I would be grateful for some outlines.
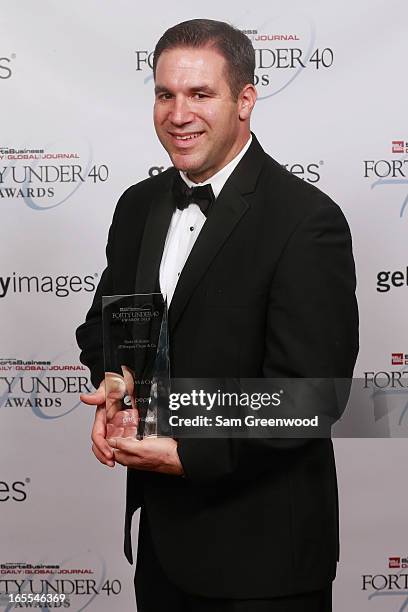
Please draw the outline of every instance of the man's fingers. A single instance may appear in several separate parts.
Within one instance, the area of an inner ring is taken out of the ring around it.
[[[136,469],[160,472],[179,476],[183,474],[183,469],[177,451],[177,441],[170,438],[145,438],[143,441],[132,438],[111,437],[106,440],[113,449],[114,457],[116,463]]]
[[[99,449],[94,443],[92,446],[92,450],[95,456],[101,463],[110,467],[114,467],[115,463],[114,459],[108,459]]]
[[[123,452],[116,449],[115,448],[114,456],[116,463],[117,463],[124,466],[128,466],[129,464],[129,456],[124,453]]]
[[[94,393],[86,394],[80,394],[80,398],[83,403],[90,405],[102,405],[105,401],[105,388],[102,384]]]
[[[112,438],[106,439],[110,447],[118,450],[134,454],[132,455],[137,455],[140,447],[141,441],[134,438],[128,437],[130,438]]]
[[[111,460],[113,459],[113,452],[111,448],[105,439],[103,435],[93,432],[91,438],[93,443],[100,453],[104,455],[106,459]]]
[[[93,443],[92,446],[92,450],[95,456],[101,463],[110,467],[114,467],[115,462],[112,450],[107,443],[105,438],[106,434],[105,383],[103,380],[99,387],[94,393],[80,395],[81,401],[89,405],[97,405],[91,438]]]
[[[112,450],[107,442],[105,438],[106,434],[106,417],[105,410],[99,407],[98,407],[95,414],[95,418],[91,437],[94,445],[100,454],[104,456],[106,460],[113,461],[113,454]]]
[[[122,400],[127,394],[126,384],[124,379],[120,374],[109,372],[105,372],[106,388],[106,394],[109,399],[114,400]]]
[[[98,406],[95,412],[94,425],[93,424],[92,434],[97,433],[103,435],[105,438],[106,432],[106,411],[102,406]]]

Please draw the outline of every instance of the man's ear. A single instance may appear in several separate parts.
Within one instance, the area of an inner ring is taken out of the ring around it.
[[[242,90],[239,95],[238,101],[239,107],[239,118],[243,121],[249,119],[257,98],[257,93],[254,85],[248,83]]]

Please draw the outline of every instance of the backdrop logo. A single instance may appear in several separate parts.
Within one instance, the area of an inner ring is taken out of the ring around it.
[[[163,172],[166,168],[163,166],[153,166],[148,169],[148,176],[151,178],[158,175]]]
[[[319,162],[309,163],[299,163],[283,164],[284,167],[293,174],[306,181],[310,183],[316,183],[320,181],[321,176],[320,172],[320,168],[324,165],[324,161],[320,160]]]
[[[94,609],[104,608],[114,610],[121,609],[117,598],[123,588],[121,582],[115,575],[109,576],[106,561],[100,554],[88,551],[59,562],[34,561],[28,562],[12,562],[0,561],[0,607],[6,612],[10,612],[18,608],[39,608],[43,610],[70,608],[74,611],[84,610],[95,600]]]
[[[43,160],[50,159],[57,160],[80,159],[80,155],[76,152],[47,152],[42,148],[24,148],[4,147],[0,146],[0,160]]]
[[[395,434],[398,435],[404,433],[401,427],[406,426],[406,416],[408,412],[408,403],[407,399],[408,391],[408,369],[403,365],[401,369],[395,370],[374,370],[364,372],[364,376],[363,389],[370,390],[373,407],[374,420],[377,422],[384,418],[388,419],[388,435],[392,435],[392,427],[396,425]],[[405,358],[404,354],[392,353],[392,360],[401,355]],[[393,420],[391,416],[391,413],[397,415]]]
[[[254,42],[263,41],[299,41],[301,40],[297,34],[261,34],[257,32],[259,31],[255,29],[253,30],[240,30],[245,34]]]
[[[279,34],[269,29],[274,23],[270,21],[265,27],[249,30],[256,33],[249,35],[255,50],[255,85],[257,86],[260,100],[274,96],[284,90],[306,69],[310,69],[324,71],[331,68],[334,64],[334,50],[329,47],[321,47],[316,44],[316,36],[314,27],[312,23],[305,25],[295,33],[289,33],[284,24]]]
[[[0,80],[4,80],[8,79],[12,76],[13,72],[12,66],[13,64],[13,60],[14,60],[16,56],[14,53],[10,55],[12,56],[0,56]]]
[[[395,366],[402,365],[408,365],[408,354],[402,353],[392,353],[391,356],[391,365]]]
[[[391,569],[397,569],[408,568],[408,557],[406,556],[393,556],[388,558],[388,567]]]
[[[387,389],[408,389],[408,370],[396,371],[387,371],[383,370],[381,371],[366,371],[364,374],[364,388]]]
[[[319,182],[321,178],[320,169],[324,165],[324,161],[320,160],[319,162],[306,163],[300,162],[284,164],[282,166],[292,173],[310,183],[315,183]],[[150,167],[148,170],[148,176],[151,177],[157,176],[167,169],[164,165],[156,165]]]
[[[384,293],[389,291],[394,288],[408,287],[408,266],[403,270],[398,270],[394,271],[388,270],[382,270],[377,273],[377,287],[376,285],[377,292]]]
[[[0,409],[30,409],[34,415],[42,419],[55,419],[65,416],[77,408],[81,403],[78,399],[79,394],[92,392],[92,385],[87,374],[87,370],[83,365],[78,363],[47,359],[31,359],[1,358],[0,363]]]
[[[11,371],[22,372],[20,371],[43,372],[49,371],[68,372],[76,372],[81,371],[86,372],[87,368],[81,364],[54,363],[50,360],[33,359],[25,360],[27,359],[9,358],[0,358],[0,372]]]
[[[64,143],[45,146],[25,147],[7,146],[3,143],[0,147],[0,200],[16,199],[24,201],[26,205],[35,210],[46,210],[57,207],[66,201],[83,185],[87,183],[95,184],[107,181],[109,177],[109,168],[105,163],[94,163],[91,144],[67,141]]]
[[[23,480],[9,481],[0,481],[0,502],[22,502],[26,501],[27,497],[27,485],[32,481],[28,477]]]
[[[51,294],[57,297],[67,297],[73,294],[83,292],[93,292],[96,287],[96,280],[98,273],[83,276],[71,275],[47,275],[43,276],[33,275],[18,275],[15,271],[11,275],[5,276],[0,276],[0,299],[5,298],[13,294],[20,294],[24,295],[31,294]]]
[[[332,47],[317,44],[315,28],[312,20],[299,14],[286,15],[262,19],[258,13],[252,18],[262,22],[260,26],[243,25],[239,28],[250,38],[255,50],[255,84],[258,88],[258,100],[267,99],[279,93],[285,89],[307,69],[321,72],[326,72],[332,68],[335,62],[335,54]],[[150,49],[146,48],[135,51],[135,70],[144,75],[145,84],[152,80],[153,56],[152,44]]]
[[[399,154],[408,153],[408,141],[400,140],[396,140],[392,141],[392,153],[397,154]]]
[[[405,572],[408,567],[408,556],[389,556],[386,563],[388,571],[381,573],[369,573],[361,575],[361,590],[367,594],[369,601],[380,598],[386,598],[387,604],[387,610],[392,610],[396,612],[406,612],[408,604],[408,574]],[[395,606],[389,607],[393,602]]]
[[[367,159],[363,160],[363,177],[371,182],[371,190],[379,188],[377,187],[393,188],[394,191],[403,191],[402,202],[400,210],[400,217],[403,217],[406,208],[408,203],[408,197],[407,190],[400,187],[403,186],[408,186],[408,142],[404,140],[394,140],[390,142],[388,151],[391,153],[391,157],[386,156]]]
[[[146,72],[150,73],[153,69],[153,57],[154,53],[150,50],[136,50],[135,53],[136,59],[135,63],[135,67],[137,72]],[[145,82],[152,79],[153,74],[149,74],[145,80]]]

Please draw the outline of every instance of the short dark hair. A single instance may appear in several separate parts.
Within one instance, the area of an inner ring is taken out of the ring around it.
[[[169,49],[181,47],[189,47],[198,48],[208,46],[214,47],[226,60],[227,67],[226,76],[232,96],[235,100],[244,86],[249,83],[254,84],[255,54],[252,44],[248,37],[238,29],[227,23],[208,19],[193,19],[178,24],[168,29],[161,37],[155,46],[153,61],[153,73],[155,78],[157,63],[161,53]]]

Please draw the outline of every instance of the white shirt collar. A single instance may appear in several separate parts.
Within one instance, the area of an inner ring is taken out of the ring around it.
[[[184,172],[179,171],[182,178],[189,187],[195,187],[203,185],[210,184],[212,188],[215,198],[217,198],[227,180],[242,158],[248,149],[252,141],[252,133],[247,142],[238,154],[225,166],[214,175],[207,180],[201,183],[195,183],[190,180]]]

